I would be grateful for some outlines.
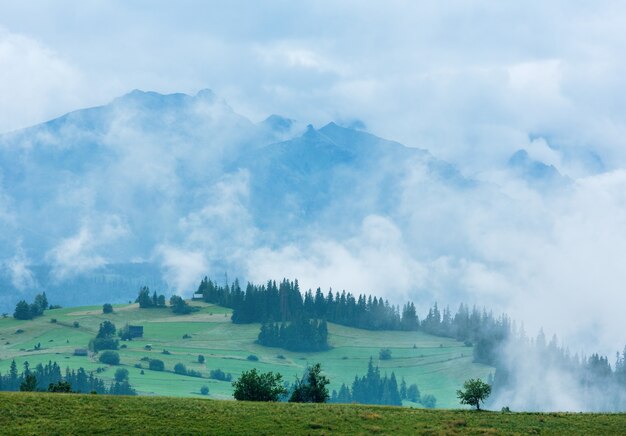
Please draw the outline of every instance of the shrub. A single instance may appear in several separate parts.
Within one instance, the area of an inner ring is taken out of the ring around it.
[[[110,304],[109,303],[105,303],[102,308],[103,315],[104,314],[108,314],[113,313],[113,306]]]
[[[99,361],[106,364],[111,365],[119,365],[120,361],[120,358],[118,353],[114,351],[107,350],[107,351],[102,352],[99,357]]]
[[[148,344],[144,346],[144,349],[148,351],[151,351],[152,350],[152,346],[149,344]]]
[[[80,326],[79,322],[78,321],[74,321],[72,325],[73,325],[74,328],[79,328]]]
[[[135,368],[140,369],[142,368],[142,365],[139,363],[138,363],[134,364],[134,366]]]
[[[126,349],[127,347],[127,345],[126,344],[122,344],[120,347],[120,349]]]
[[[70,393],[71,391],[71,384],[68,382],[62,381],[60,381],[55,384],[50,383],[48,387],[48,392],[57,393]]]
[[[149,362],[151,359],[149,357],[145,356],[141,358],[140,361],[142,361]]]
[[[306,376],[301,379],[296,378],[296,382],[292,393],[289,399],[289,402],[323,403],[329,399],[329,393],[327,387],[326,387],[330,382],[327,377],[321,375],[321,365],[318,363],[309,368],[308,366]]]
[[[208,386],[204,385],[203,385],[200,390],[200,393],[203,395],[207,395],[209,394],[209,390]]]
[[[187,371],[186,366],[182,363],[176,363],[174,367],[174,372],[178,374],[187,375]]]
[[[436,399],[435,395],[427,394],[422,396],[421,401],[422,405],[426,408],[435,408],[436,406]]]
[[[245,401],[278,401],[279,397],[287,393],[282,381],[282,376],[278,373],[275,374],[271,372],[259,374],[255,368],[251,370],[243,372],[237,381],[233,382],[234,391],[233,395],[236,400]]]
[[[253,354],[249,355],[247,357],[248,362],[249,361],[253,361],[255,362],[259,360],[258,356],[257,356]]]
[[[115,373],[114,377],[116,381],[121,383],[122,382],[126,380],[128,380],[129,373],[127,369],[123,368],[118,368]]]
[[[198,363],[203,364],[205,362],[205,358],[204,355],[198,355],[198,360],[197,358]]]
[[[149,361],[149,369],[155,371],[163,371],[165,368],[164,362],[158,359],[153,359]]]
[[[57,319],[55,318],[53,318],[49,321],[54,324],[55,323],[57,323]]]
[[[284,360],[286,359],[284,355],[280,354],[276,356],[278,359]]]
[[[15,332],[15,334],[20,334],[24,333],[24,330],[22,329],[17,329]]]
[[[51,310],[56,309],[60,309],[63,307],[60,305],[51,305],[47,308]]]
[[[192,337],[192,336],[188,334],[184,334],[182,338],[183,339],[191,339]]]
[[[166,355],[170,355],[171,353],[167,350],[164,349],[162,352],[162,354]]]
[[[223,381],[230,381],[232,380],[232,376],[230,373],[226,373],[224,372],[220,369],[215,369],[217,370],[211,370],[209,374],[209,378],[212,379]]]
[[[193,377],[202,378],[202,376],[201,372],[195,370],[189,369],[187,371],[187,375]]]
[[[392,353],[390,349],[388,348],[383,348],[385,349],[381,349],[379,353],[379,359],[382,360],[390,360],[392,357]]]
[[[96,352],[103,350],[117,350],[120,342],[116,339],[107,337],[108,338],[95,338],[89,341],[89,350]]]

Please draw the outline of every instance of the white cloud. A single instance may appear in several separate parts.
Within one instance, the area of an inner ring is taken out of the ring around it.
[[[113,215],[109,216],[103,215],[97,220],[88,221],[83,223],[78,231],[73,235],[63,239],[54,247],[46,253],[45,258],[52,265],[54,276],[59,280],[79,274],[91,271],[106,264],[108,259],[101,253],[109,246],[119,244],[121,239],[127,235],[129,231],[126,225],[120,217]]]
[[[165,277],[169,285],[174,289],[177,294],[189,297],[196,289],[200,281],[207,271],[208,267],[208,263],[204,254],[200,251],[191,251],[176,247],[166,245],[162,245],[156,248],[156,255],[160,260],[162,265],[165,269]]]
[[[0,132],[11,130],[41,122],[74,109],[85,102],[85,89],[82,85],[83,78],[78,70],[52,50],[31,37],[11,32],[1,27],[0,22],[0,93],[2,100],[0,107]]]

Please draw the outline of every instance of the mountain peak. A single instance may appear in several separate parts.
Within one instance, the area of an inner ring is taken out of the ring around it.
[[[287,132],[294,126],[295,120],[280,116],[281,115],[272,114],[265,119],[261,124],[275,131],[280,132]]]
[[[195,97],[198,99],[201,99],[206,101],[213,102],[215,101],[217,97],[215,93],[210,89],[206,88],[207,89],[202,89],[197,92]]]

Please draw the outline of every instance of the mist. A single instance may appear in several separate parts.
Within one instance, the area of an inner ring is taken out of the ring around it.
[[[46,4],[0,5],[0,132],[0,295],[0,310],[9,313],[18,299],[52,288],[51,299],[67,305],[74,297],[67,286],[97,282],[97,277],[116,277],[115,299],[133,299],[140,279],[168,292],[189,297],[205,275],[262,283],[270,279],[297,278],[303,289],[345,290],[382,296],[395,305],[414,300],[422,314],[434,303],[454,309],[462,302],[509,315],[534,336],[540,329],[581,358],[597,352],[612,358],[626,343],[625,305],[626,199],[624,20],[626,7],[611,1],[592,6],[562,2],[504,6],[478,1],[468,5],[393,2],[364,8],[360,3],[305,2],[295,7],[276,1],[263,5],[196,5],[184,8],[161,5],[142,13],[122,3],[77,5],[72,19],[59,7]],[[493,404],[527,410],[597,410],[575,399],[581,395],[575,375],[557,367],[525,387],[520,384],[541,366],[531,352],[513,343],[502,352],[519,377]],[[86,301],[95,296],[84,290],[78,294]],[[549,395],[533,397],[541,385]]]

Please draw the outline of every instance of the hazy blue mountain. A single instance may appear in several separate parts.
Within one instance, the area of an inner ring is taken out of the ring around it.
[[[554,186],[558,185],[561,186],[569,181],[567,177],[563,176],[553,165],[548,165],[540,161],[532,159],[526,150],[519,150],[510,157],[508,164],[509,168],[520,177],[533,186],[540,187]]]
[[[144,265],[141,278],[160,287],[168,286],[159,275],[162,247],[181,246],[206,252],[214,266],[239,272],[237,263],[226,260],[232,252],[263,246],[275,246],[310,237],[354,234],[364,217],[372,214],[390,217],[400,223],[414,218],[402,206],[413,190],[423,189],[420,199],[426,209],[447,191],[472,190],[477,184],[463,177],[453,166],[434,158],[427,151],[403,146],[362,131],[331,123],[317,130],[312,125],[302,130],[296,121],[274,115],[257,124],[236,113],[208,89],[193,96],[182,94],[164,95],[136,90],[101,107],[79,110],[39,125],[0,136],[0,222],[5,230],[0,237],[2,266],[0,284],[5,306],[14,299],[14,289],[54,291],[53,300],[63,304],[71,301],[68,295],[101,293],[101,287],[88,285],[113,280],[118,288],[138,286],[136,265]]]

